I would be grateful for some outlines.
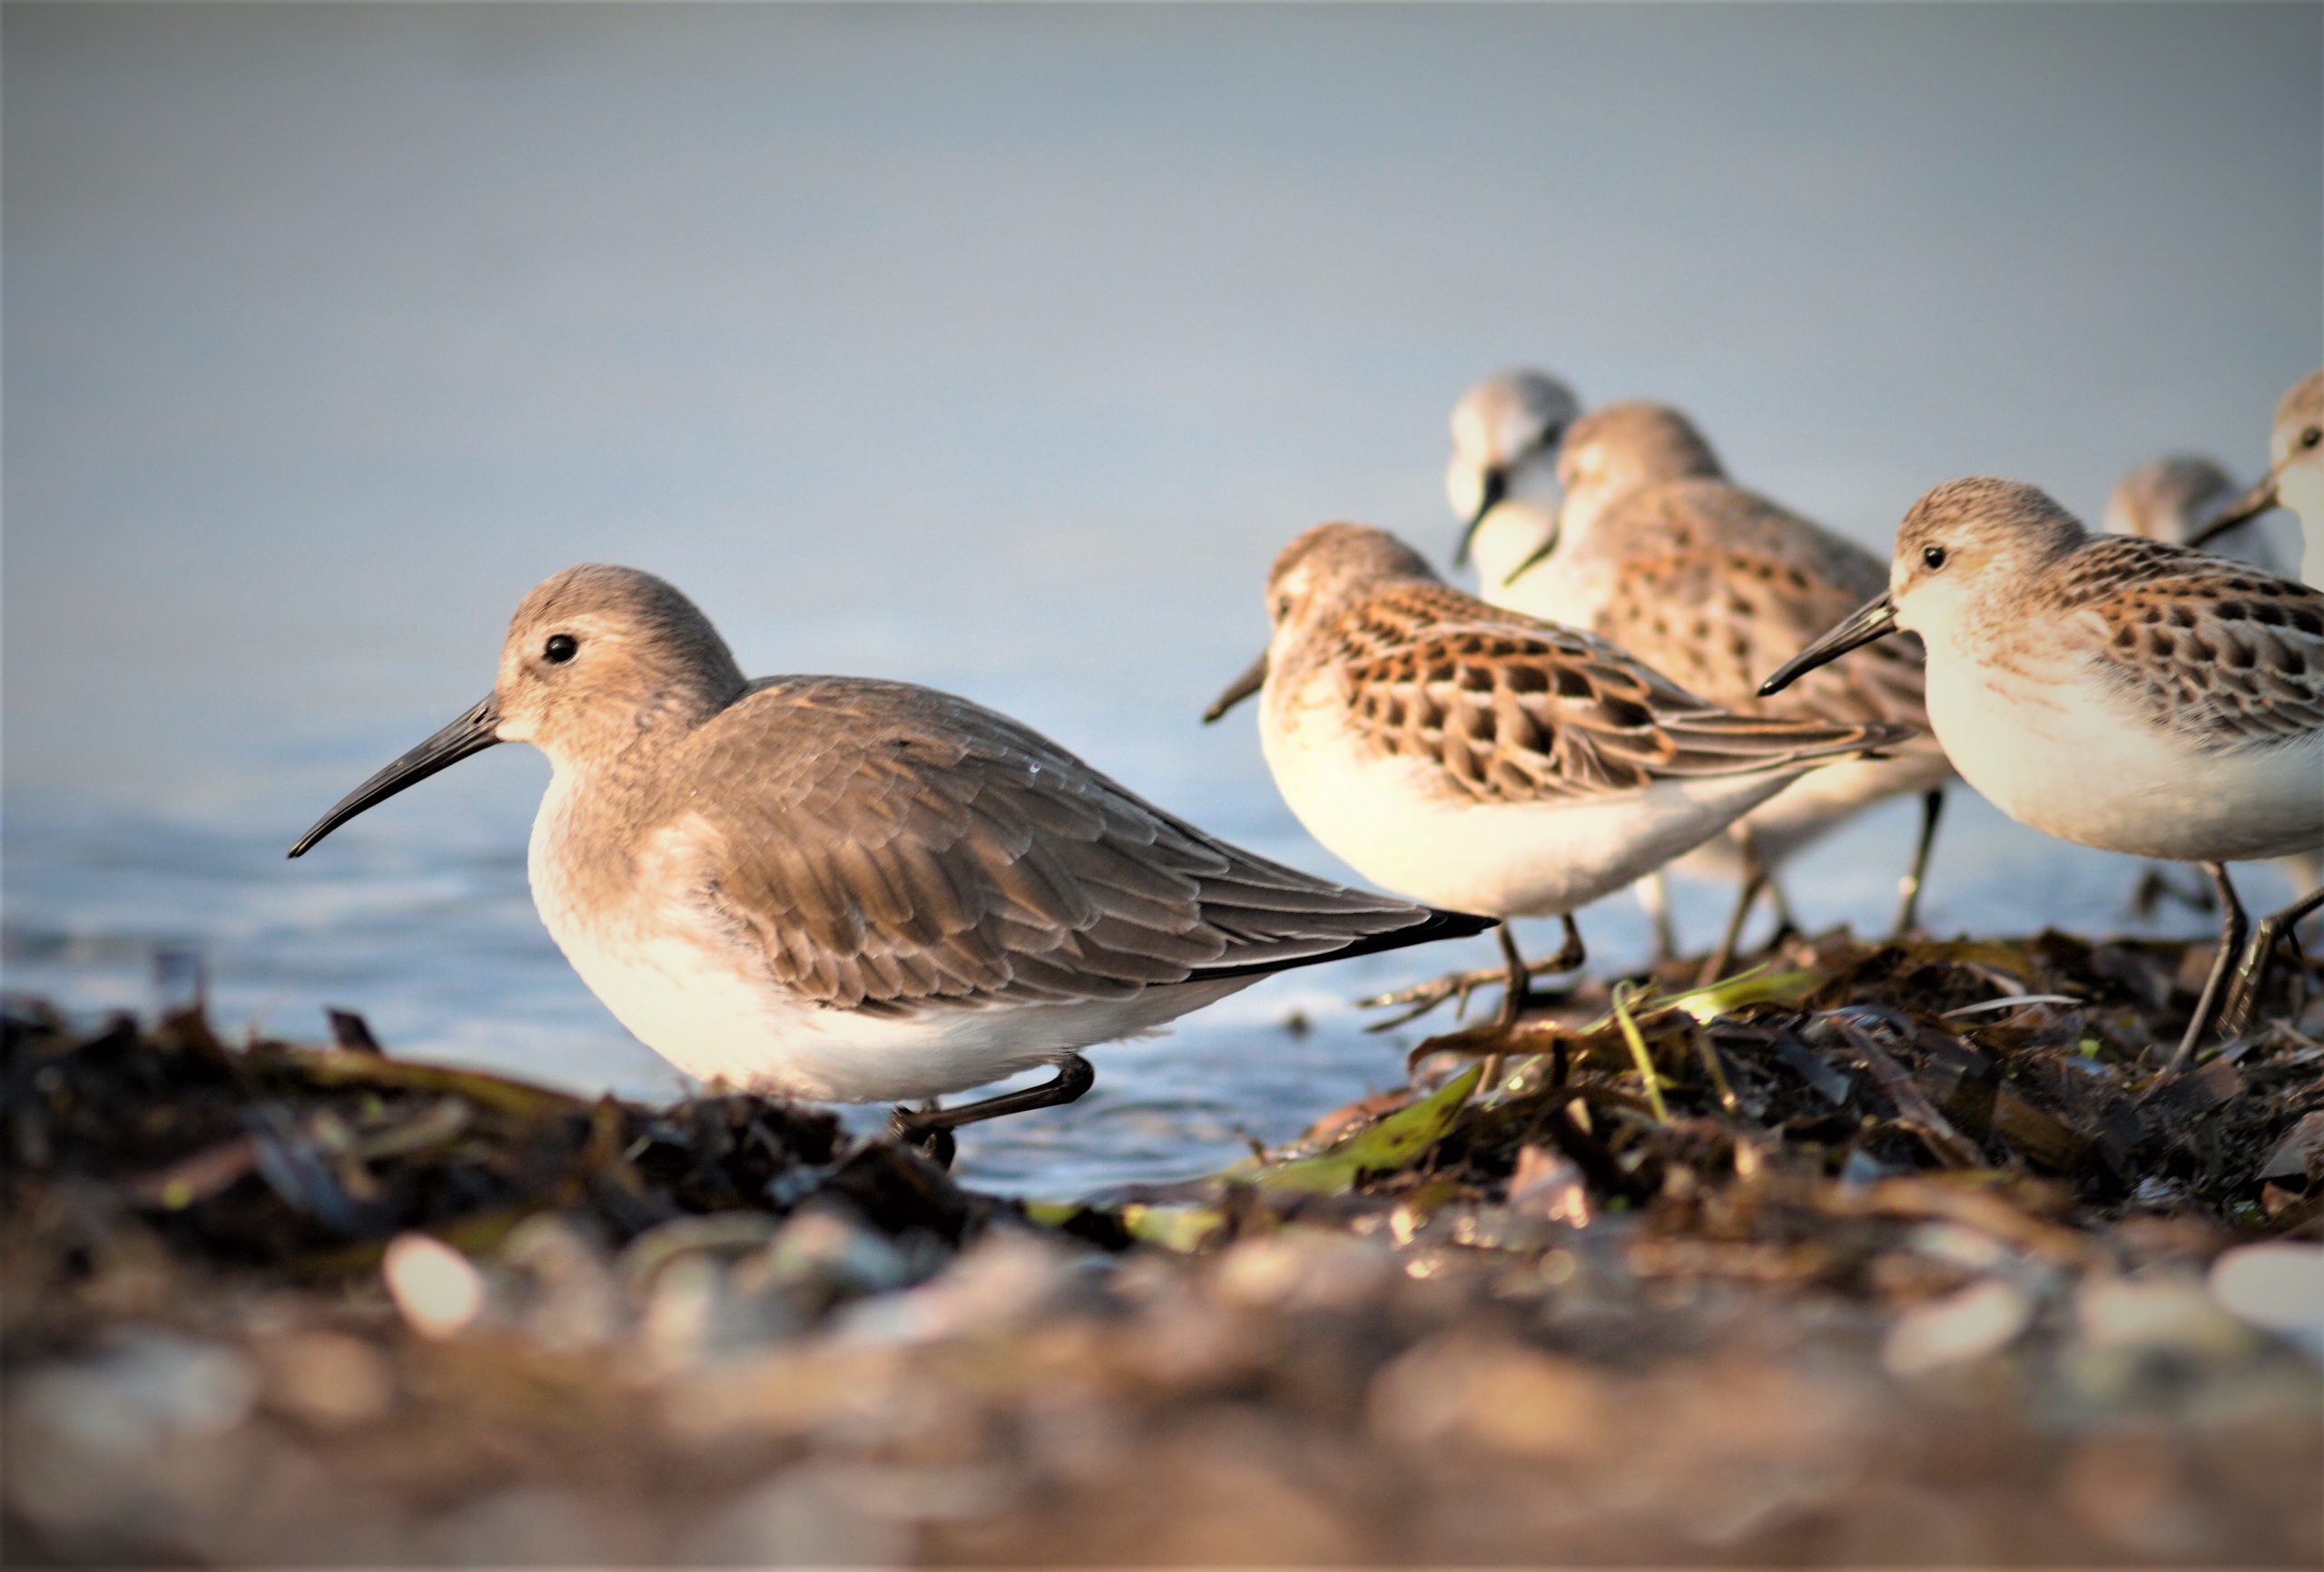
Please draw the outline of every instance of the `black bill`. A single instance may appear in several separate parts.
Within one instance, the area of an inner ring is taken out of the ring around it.
[[[1882,594],[1806,647],[1762,683],[1758,692],[1762,698],[1771,696],[1786,688],[1802,675],[1846,653],[1896,631],[1896,611],[1888,594]]]
[[[490,696],[366,780],[322,816],[290,850],[288,856],[297,859],[340,825],[407,788],[498,742],[496,732],[501,718],[496,700]]]
[[[1540,545],[1506,575],[1502,582],[1503,589],[1513,585],[1521,576],[1550,555],[1557,547],[1560,538],[1560,531],[1556,521],[1552,520],[1551,530]]]
[[[2250,490],[2231,502],[2188,538],[2187,545],[2200,549],[2223,533],[2279,506],[2277,476],[2271,471]]]
[[[1486,516],[1506,497],[1507,480],[1505,471],[1497,467],[1483,471],[1482,495],[1477,506],[1466,523],[1453,558],[1453,566],[1466,566],[1471,552],[1474,535]]]
[[[1205,725],[1215,722],[1245,699],[1258,692],[1264,685],[1268,671],[1267,655],[1263,652],[1251,666],[1234,681],[1203,713],[1202,719]]]

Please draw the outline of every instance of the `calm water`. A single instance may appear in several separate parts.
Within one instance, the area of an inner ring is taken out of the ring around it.
[[[2036,478],[2089,514],[2122,467],[2173,447],[2254,470],[2275,397],[2324,353],[2324,14],[2312,7],[1003,8],[9,8],[5,16],[5,923],[7,982],[90,1007],[150,1005],[156,950],[198,951],[224,1019],[310,1035],[326,1003],[362,1010],[393,1048],[655,1096],[679,1088],[573,978],[530,913],[521,850],[545,765],[517,748],[486,754],[376,811],[296,865],[281,851],[322,806],[483,692],[507,609],[537,577],[576,559],[634,561],[695,593],[753,671],[853,671],[934,683],[1021,715],[1157,800],[1275,856],[1334,871],[1275,798],[1246,717],[1206,732],[1193,718],[1257,647],[1265,562],[1305,524],[1356,516],[1444,551],[1443,412],[1474,377],[1516,359],[1551,365],[1592,399],[1649,393],[1689,406],[1742,477],[1875,544],[1927,484],[1974,470]],[[1346,997],[1492,953],[1475,941],[1277,978],[1147,1042],[1099,1050],[1100,1086],[1081,1105],[980,1130],[964,1154],[978,1178],[1051,1194],[1203,1171],[1399,1075],[1412,1037],[1364,1037]],[[2130,866],[2041,840],[1967,801],[1951,820],[1928,909],[1938,928],[2119,927]],[[1836,838],[1789,880],[1812,920],[1883,921],[1914,811],[1900,804]],[[1621,899],[1584,919],[1607,965],[1644,954],[1644,920]],[[1724,892],[1682,885],[1681,920],[1707,941]]]

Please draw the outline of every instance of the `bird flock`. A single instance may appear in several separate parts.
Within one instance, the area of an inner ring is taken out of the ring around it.
[[[1642,880],[1666,956],[1676,948],[1658,879],[1671,866],[1733,879],[1738,899],[1705,974],[1723,976],[1760,900],[1794,926],[1780,875],[1797,853],[1866,807],[1902,795],[1922,804],[1896,922],[1910,931],[1947,791],[1965,785],[2041,832],[2208,872],[2222,917],[2217,959],[2165,1073],[2181,1070],[2208,1039],[2249,1031],[2273,958],[2324,894],[2324,369],[2297,383],[2278,408],[2265,476],[2240,493],[2216,463],[2176,456],[2132,472],[2095,535],[2036,486],[1981,477],[1935,486],[1904,515],[1888,563],[1737,482],[1683,412],[1644,400],[1586,408],[1561,379],[1531,370],[1488,378],[1455,405],[1446,489],[1480,594],[1453,588],[1405,541],[1354,522],[1313,526],[1282,547],[1266,577],[1267,646],[1204,718],[1256,696],[1261,749],[1284,801],[1315,838],[1389,895],[1349,888],[1255,855],[1168,813],[1029,727],[965,699],[912,685],[843,675],[747,679],[714,626],[677,589],[638,569],[585,564],[544,580],[516,610],[490,695],[350,791],[296,842],[291,856],[421,779],[498,742],[530,742],[553,766],[529,844],[528,879],[544,924],[588,987],[642,1042],[696,1076],[792,1097],[899,1104],[891,1130],[949,1162],[959,1125],[1078,1099],[1095,1081],[1083,1047],[1150,1031],[1278,970],[1494,928],[1504,965],[1402,991],[1416,1013],[1496,977],[1503,1024],[1521,1017],[1532,976],[1584,964],[1579,910]],[[2309,894],[2253,922],[2226,865],[2280,858]],[[2280,505],[2301,519],[2300,577],[2287,576],[2255,521]],[[1514,917],[1560,918],[1561,950],[1528,963],[1507,927]],[[1044,1066],[1050,1080],[948,1109],[935,1099]]]

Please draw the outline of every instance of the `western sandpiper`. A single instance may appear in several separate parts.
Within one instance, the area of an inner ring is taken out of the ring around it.
[[[2227,516],[2240,488],[2217,463],[2200,456],[2181,455],[2153,459],[2125,473],[2110,496],[2103,519],[2106,530],[2181,545],[2191,544],[2216,518]],[[2284,571],[2280,554],[2258,512],[2246,511],[2210,535],[2201,549],[2280,575]],[[2151,865],[2136,889],[2132,906],[2142,914],[2164,893],[2186,904],[2209,908],[2209,891],[2191,897]],[[2324,852],[2309,852],[2283,860],[2278,866],[2296,889],[2304,890],[2324,881]]]
[[[2222,467],[2209,458],[2192,455],[2172,455],[2148,461],[2124,473],[2110,495],[2102,521],[2107,532],[2134,535],[2187,545],[2239,496],[2239,488]],[[2233,522],[2205,543],[2201,548],[2280,575],[2283,570],[2279,555],[2254,516]]]
[[[1283,968],[1482,930],[1491,923],[1342,887],[1253,855],[1155,807],[1027,726],[965,700],[900,683],[832,675],[746,680],[710,621],[667,583],[631,568],[590,565],[558,573],[527,594],[509,624],[492,694],[354,790],[290,849],[297,858],[341,823],[461,758],[504,741],[529,741],[549,757],[553,774],[530,836],[528,879],[542,921],[586,983],[638,1039],[694,1076],[786,1095],[848,1103],[936,1097],[1048,1064],[1059,1074],[1044,1086],[950,1109],[899,1113],[899,1132],[943,1145],[950,1129],[988,1116],[1073,1101],[1095,1078],[1078,1048],[1148,1031]]]
[[[1878,663],[1829,674],[1771,704],[1758,694],[1758,680],[1772,665],[1886,583],[1886,570],[1874,555],[1728,480],[1712,447],[1685,415],[1664,405],[1630,401],[1594,409],[1567,428],[1556,464],[1564,498],[1551,526],[1504,579],[1486,582],[1485,598],[1515,610],[1595,632],[1702,698],[1738,712],[1826,722],[1909,725],[1921,734],[1886,759],[1836,764],[1780,795],[1677,867],[1742,880],[1740,897],[1706,975],[1724,971],[1754,900],[1783,863],[1860,810],[1896,794],[1918,793],[1924,808],[1914,859],[1901,887],[1897,929],[1915,927],[1920,889],[1951,767],[1926,729],[1920,652],[1905,641],[1886,647]],[[1789,920],[1777,890],[1778,917]]]
[[[1503,611],[1443,584],[1416,553],[1385,531],[1334,523],[1305,531],[1275,558],[1265,591],[1274,627],[1265,653],[1206,713],[1210,721],[1256,691],[1263,750],[1280,792],[1315,838],[1371,879],[1414,898],[1501,918],[1554,915],[1564,919],[1566,948],[1544,968],[1571,969],[1585,958],[1572,913],[1711,836],[1817,765],[1909,740],[1907,726],[1734,714],[1696,697],[1600,637]],[[1529,972],[1504,925],[1504,1024],[1523,1008]]]
[[[1888,588],[1784,664],[1765,684],[1770,693],[1838,656],[1901,629],[1919,634],[1927,647],[1928,716],[1964,779],[2014,819],[2062,839],[2141,856],[2204,865],[2226,912],[2221,951],[2171,1067],[2182,1067],[2224,1005],[2231,970],[2238,999],[2229,1023],[2249,1012],[2276,940],[2324,899],[2321,889],[2261,921],[2244,950],[2246,919],[2222,864],[2324,847],[2324,593],[2191,549],[2117,535],[2094,535],[2039,488],[2002,480],[1971,477],[1937,486],[1915,504],[1898,532]]]
[[[2231,504],[2190,543],[2207,547],[2213,539],[2249,519],[2279,506],[2290,508],[2299,518],[2303,545],[2300,577],[2311,586],[2324,588],[2324,368],[2301,378],[2284,395],[2277,408],[2270,437],[2269,471],[2247,494]]]
[[[1464,527],[1453,558],[1455,567],[1472,560],[1489,593],[1524,559],[1554,522],[1559,494],[1556,475],[1559,441],[1581,412],[1580,403],[1567,384],[1539,371],[1512,370],[1491,377],[1472,387],[1456,404],[1449,419],[1453,449],[1444,481],[1449,503]]]

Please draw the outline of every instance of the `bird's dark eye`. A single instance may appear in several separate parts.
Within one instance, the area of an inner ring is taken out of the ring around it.
[[[1923,548],[1921,556],[1925,569],[1931,572],[1939,571],[1945,566],[1947,560],[1947,551],[1943,545],[1930,545]]]
[[[557,634],[550,636],[544,645],[543,657],[551,663],[564,663],[573,659],[577,653],[578,642],[574,636],[565,634]]]
[[[2324,438],[2324,427],[2310,426],[2302,431],[2299,437],[2299,445],[2304,448],[2315,448]]]

